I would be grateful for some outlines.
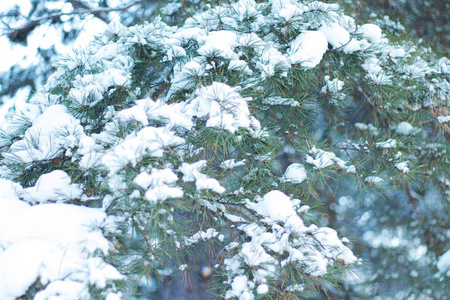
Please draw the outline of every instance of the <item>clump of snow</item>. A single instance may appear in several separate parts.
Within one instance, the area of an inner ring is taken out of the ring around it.
[[[183,197],[183,191],[180,187],[174,186],[178,179],[177,175],[173,171],[169,169],[164,169],[160,170],[155,168],[153,168],[150,174],[143,172],[136,176],[133,181],[136,184],[145,190],[145,198],[152,203],[160,202],[164,201],[169,198],[179,198]]]
[[[337,94],[343,89],[344,83],[344,82],[336,78],[337,79],[330,80],[330,78],[327,74],[324,79],[325,79],[325,86],[322,87],[321,92],[323,94],[327,95],[331,95],[333,96]]]
[[[439,116],[435,119],[437,119],[439,123],[445,123],[450,122],[450,115],[446,116]]]
[[[69,93],[69,98],[79,107],[83,106],[92,107],[98,104],[103,98],[103,94],[107,91],[109,87],[129,87],[131,80],[131,74],[125,70],[111,68],[96,74],[77,75],[73,83],[73,87]]]
[[[224,193],[226,189],[222,186],[220,184],[218,180],[214,178],[210,178],[203,174],[200,175],[202,176],[197,177],[196,180],[196,186],[197,190],[210,190],[216,193],[220,194]]]
[[[396,126],[396,129],[395,129],[397,133],[405,135],[411,135],[415,133],[416,129],[409,123],[405,121],[400,123]]]
[[[324,79],[325,79],[325,84],[322,88],[321,90],[321,94],[329,98],[330,103],[338,104],[342,101],[345,100],[346,95],[345,94],[341,92],[344,86],[344,82],[336,78],[332,80],[329,79],[331,78],[327,75]]]
[[[406,51],[402,48],[396,48],[389,51],[389,56],[395,58],[404,57],[406,55]]]
[[[138,107],[145,111],[148,119],[155,120],[162,122],[171,126],[185,128],[189,130],[194,125],[192,121],[192,116],[184,114],[185,104],[183,103],[179,103],[167,104],[163,101],[159,100],[155,101],[147,98],[136,101]]]
[[[233,60],[232,62],[231,60],[228,66],[228,70],[232,70],[236,71],[241,72],[246,75],[252,75],[253,73],[253,71],[249,68],[247,63],[245,61],[241,60]]]
[[[187,63],[180,69],[175,69],[174,76],[171,87],[170,88],[169,95],[174,93],[180,90],[193,88],[195,82],[192,78],[200,78],[204,75],[206,71],[206,66],[202,65],[195,61],[191,60],[191,61]]]
[[[369,42],[374,43],[378,42],[381,39],[382,35],[382,31],[380,27],[374,24],[365,24],[358,27],[358,33],[361,33],[363,37],[369,41]]]
[[[267,284],[260,284],[257,288],[257,293],[260,294],[266,294],[269,290],[269,288]]]
[[[261,78],[263,79],[270,78],[275,75],[276,71],[279,71],[281,77],[287,77],[287,71],[290,66],[289,60],[279,51],[275,47],[271,47],[267,49],[264,49],[258,59],[256,65],[261,71]]]
[[[343,247],[336,248],[335,245],[341,245],[342,243],[338,236],[336,231],[330,228],[326,227],[321,227],[323,228],[318,228],[314,235],[316,239],[320,242],[324,249],[326,256],[331,257],[336,257],[338,260],[348,264],[354,263],[357,259],[353,254],[349,248]]]
[[[305,288],[304,287],[302,284],[294,284],[296,285],[291,285],[286,288],[286,291],[294,292],[297,291],[304,291]]]
[[[335,158],[335,154],[331,152],[321,151],[323,150],[316,151],[315,147],[310,151],[314,156],[307,155],[306,158],[306,162],[313,165],[315,169],[319,169],[320,170],[334,164],[333,159]]]
[[[298,36],[290,43],[290,47],[288,51],[289,59],[292,65],[299,64],[307,69],[316,67],[322,59],[324,53],[327,51],[328,43],[326,36],[322,32],[318,31],[304,31]]]
[[[250,119],[250,115],[247,103],[248,98],[242,98],[237,91],[240,89],[237,87],[231,87],[223,83],[217,82],[213,82],[212,85],[197,90],[195,98],[189,102],[185,109],[186,114],[198,117],[203,117],[207,118],[206,127],[214,127],[228,130],[233,133],[240,127],[249,128],[252,123]]]
[[[383,180],[382,178],[375,176],[369,176],[365,178],[365,182],[369,183],[367,184],[375,185],[382,182]]]
[[[356,173],[356,167],[353,165],[349,165],[351,166],[345,166],[343,167],[343,171],[347,173]]]
[[[358,122],[353,126],[358,129],[363,131],[367,131],[371,134],[375,136],[379,134],[379,129],[375,126],[369,123],[370,124],[366,124]]]
[[[104,289],[107,281],[122,279],[122,275],[112,266],[103,262],[101,258],[92,256],[98,249],[105,254],[110,250],[110,242],[103,236],[101,227],[110,227],[111,222],[102,210],[65,204],[45,204],[30,206],[19,199],[17,194],[21,193],[21,186],[2,179],[0,186],[5,193],[0,199],[0,298],[5,300],[18,298],[26,292],[30,286],[38,280],[46,286],[44,290],[38,293],[35,299],[47,299],[47,296],[54,296],[58,295],[67,299],[80,299],[88,296],[90,284]]]
[[[134,106],[129,108],[128,108],[121,111],[117,114],[118,119],[125,121],[133,120],[137,121],[141,123],[145,126],[148,125],[148,119],[146,113],[143,109],[138,106]]]
[[[282,192],[278,190],[274,190],[264,195],[263,200],[257,203],[253,203],[247,200],[247,205],[256,211],[260,215],[268,218],[275,221],[279,221],[286,222],[290,216],[296,216],[296,213],[292,205],[290,198]]]
[[[314,146],[313,146],[310,151],[311,157],[310,155],[306,155],[306,162],[314,166],[314,170],[315,169],[321,170],[327,167],[331,166],[335,164],[340,168],[343,169],[346,164],[346,162],[345,162],[336,156],[333,152],[325,151],[318,149]]]
[[[200,173],[200,169],[207,165],[205,160],[203,160],[193,163],[182,163],[178,170],[183,174],[183,182],[191,182],[195,181],[197,190],[211,190],[219,194],[225,193],[225,188],[221,186],[217,179],[208,177],[207,175]]]
[[[444,274],[448,277],[450,277],[450,249],[449,249],[442,255],[439,258],[436,265],[439,271],[439,273]]]
[[[128,135],[125,139],[102,158],[102,163],[107,167],[112,175],[129,164],[134,166],[146,155],[154,157],[159,157],[163,156],[165,147],[176,146],[184,144],[185,140],[177,136],[171,131],[162,127],[145,127],[138,132]]]
[[[182,163],[178,170],[183,173],[182,181],[187,182],[192,182],[196,180],[196,179],[199,175],[201,169],[206,166],[207,161],[205,160],[201,160],[194,163]]]
[[[211,55],[218,56],[231,60],[238,60],[238,55],[232,49],[237,45],[236,40],[236,33],[230,31],[224,30],[219,31],[215,31],[211,32],[207,35],[198,37],[198,42],[202,45],[197,51],[199,54],[207,57]]]
[[[162,7],[161,12],[162,14],[167,15],[171,15],[177,13],[178,11],[183,5],[180,3],[174,2],[176,3],[168,3],[164,6]]]
[[[4,157],[9,159],[26,163],[43,160],[49,160],[55,158],[64,153],[64,149],[75,147],[78,141],[84,134],[83,128],[78,120],[68,113],[66,107],[62,105],[52,105],[45,110],[42,114],[33,120],[32,126],[27,129],[22,139],[13,143],[10,148],[10,153],[5,153]]]
[[[20,194],[23,199],[31,203],[62,202],[73,199],[78,199],[83,192],[83,184],[72,184],[71,179],[67,173],[61,170],[56,170],[49,173],[41,175],[36,182],[35,186],[23,189],[23,190]]]
[[[338,48],[342,48],[345,53],[352,53],[356,51],[361,50],[360,43],[356,40],[350,37],[349,32],[337,23],[330,24],[325,24],[319,28],[319,32],[323,33],[326,38],[328,43],[332,45],[334,49]]]
[[[246,159],[244,159],[240,161],[236,162],[235,159],[228,159],[230,160],[223,161],[220,165],[221,168],[226,170],[230,170],[236,168],[236,167],[245,165]]]
[[[209,240],[215,237],[221,238],[221,236],[217,230],[213,228],[209,228],[205,231],[200,231],[196,233],[192,236],[190,237],[186,237],[184,240],[184,246],[189,246],[197,243],[200,241],[204,241]]]
[[[252,286],[250,281],[249,283],[247,276],[243,275],[240,275],[235,277],[231,283],[231,290],[228,290],[225,295],[225,298],[228,299],[235,297],[238,297],[238,299],[246,299],[250,300],[254,299],[253,292],[252,294],[251,290]]]
[[[294,163],[294,164],[289,165],[284,174],[281,180],[285,182],[300,183],[301,183],[307,179],[307,175],[306,170],[303,164],[298,163]]]
[[[385,149],[394,148],[396,147],[396,140],[394,139],[388,139],[387,141],[381,142],[377,142],[376,145],[377,148],[381,148]]]
[[[409,161],[403,161],[405,162],[396,163],[395,166],[399,171],[405,174],[409,173],[409,169],[408,165]]]
[[[365,61],[361,66],[367,73],[365,77],[373,84],[378,86],[391,84],[392,82],[391,78],[392,76],[386,73],[380,65],[380,63],[381,63],[379,59],[374,57],[370,57],[365,60]]]
[[[78,147],[77,154],[82,156],[79,162],[80,168],[87,170],[98,166],[101,164],[101,160],[103,156],[102,150],[100,146],[98,146],[93,138],[89,136],[84,136],[80,138]]]

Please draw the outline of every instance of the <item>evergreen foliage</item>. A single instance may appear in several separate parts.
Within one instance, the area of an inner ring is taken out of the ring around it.
[[[448,151],[449,125],[449,60],[407,41],[390,41],[376,24],[359,24],[338,5],[315,1],[263,1],[244,0],[218,5],[209,5],[177,26],[177,15],[165,21],[159,18],[129,27],[113,22],[89,47],[59,61],[56,70],[22,110],[17,111],[0,133],[1,160],[0,185],[6,192],[0,199],[0,263],[18,252],[15,268],[23,267],[27,278],[0,282],[0,298],[11,299],[25,295],[31,299],[47,299],[54,295],[70,299],[118,299],[147,293],[144,282],[193,276],[205,265],[214,270],[209,289],[217,298],[242,299],[314,298],[318,293],[339,297],[391,299],[444,299],[449,270],[448,249],[450,180]],[[54,223],[42,224],[43,235],[29,234],[40,218],[51,218],[56,214]],[[29,218],[34,221],[14,235],[12,225]],[[71,253],[55,258],[61,268],[56,271],[47,253]],[[58,224],[60,240],[52,237],[49,228]],[[335,230],[355,241],[350,246]],[[0,267],[0,279],[12,269]],[[323,217],[321,205],[329,219]]]

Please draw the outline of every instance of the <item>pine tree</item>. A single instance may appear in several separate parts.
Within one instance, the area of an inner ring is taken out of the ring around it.
[[[219,298],[258,299],[309,297],[323,291],[337,299],[347,284],[351,284],[346,297],[419,298],[429,295],[442,299],[448,271],[448,183],[449,61],[409,42],[391,42],[375,24],[359,24],[338,5],[314,1],[243,1],[207,7],[178,26],[169,26],[160,18],[128,28],[114,21],[89,47],[59,61],[56,70],[22,110],[16,112],[0,134],[2,190],[8,191],[0,199],[0,263],[0,298],[11,299],[24,295],[28,298],[45,299],[58,295],[67,299],[114,299],[146,292],[144,283],[165,278],[187,280],[206,264],[214,273],[209,290]],[[354,246],[345,246],[349,239],[337,235],[338,228],[355,241]],[[357,283],[355,271],[367,276]],[[380,269],[367,271],[367,262]],[[393,271],[389,265],[405,267]],[[322,204],[329,218],[323,218]],[[391,263],[400,256],[404,261]]]

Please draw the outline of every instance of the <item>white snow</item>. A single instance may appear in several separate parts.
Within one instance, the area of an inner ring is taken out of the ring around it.
[[[189,237],[185,237],[184,242],[184,246],[189,246],[197,243],[200,241],[206,241],[211,239],[217,236],[220,240],[221,235],[219,235],[219,232],[213,228],[209,228],[205,231],[200,231],[194,234],[193,236]]]
[[[72,115],[67,112],[67,108],[62,105],[52,105],[45,110],[40,116],[33,120],[32,126],[27,129],[22,140],[17,141],[12,144],[10,149],[11,153],[5,153],[4,156],[10,159],[18,160],[24,163],[29,163],[34,161],[54,159],[63,153],[64,149],[75,147],[79,138],[85,134],[79,120],[75,119]]]
[[[152,203],[161,202],[166,200],[170,198],[179,198],[183,197],[183,191],[180,187],[174,186],[178,179],[177,175],[170,169],[159,169],[153,168],[150,174],[143,172],[138,175],[134,178],[133,182],[145,190],[146,190],[145,195],[146,199]]]
[[[206,70],[205,66],[198,63],[198,62],[192,60],[182,66],[181,70],[175,68],[174,77],[170,88],[169,95],[170,95],[180,90],[192,88],[194,84],[193,78],[201,78],[205,74]]]
[[[100,73],[94,74],[87,74],[83,76],[77,75],[73,83],[73,87],[69,93],[69,97],[79,106],[87,106],[92,107],[99,103],[103,98],[103,94],[111,87],[129,87],[131,80],[131,76],[128,71],[114,68],[110,68]]]
[[[377,184],[383,181],[383,179],[379,177],[375,176],[367,176],[369,177],[365,178],[365,182],[369,183],[370,184]]]
[[[192,182],[196,180],[196,179],[199,175],[201,169],[206,166],[207,161],[205,160],[201,160],[194,163],[182,163],[178,170],[183,173],[183,178],[181,179],[185,182]]]
[[[350,249],[344,247],[338,248],[334,245],[341,245],[341,242],[338,236],[336,231],[327,227],[323,227],[318,229],[314,234],[315,238],[320,242],[324,249],[323,249],[327,254],[326,256],[332,257],[336,257],[336,259],[346,264],[351,264],[357,261],[357,258],[353,254]]]
[[[315,169],[321,170],[327,167],[331,166],[335,164],[339,166],[340,168],[344,168],[346,163],[335,155],[333,152],[326,151],[319,149],[318,149],[314,146],[313,146],[310,151],[311,155],[306,155],[306,162],[314,166],[314,170]]]
[[[218,180],[214,178],[210,178],[203,174],[200,174],[200,176],[196,178],[196,186],[197,190],[211,190],[216,193],[220,194],[224,193],[226,189],[222,186],[220,184]]]
[[[319,28],[319,32],[323,33],[324,35],[327,39],[328,43],[332,45],[334,49],[335,48],[341,47],[348,43],[350,39],[350,36],[349,32],[342,27],[340,25],[336,23],[331,23],[333,24],[325,24],[321,27]]]
[[[273,47],[269,47],[268,49],[264,49],[257,59],[260,59],[256,62],[256,66],[261,70],[261,78],[263,79],[270,78],[275,75],[276,71],[280,72],[281,77],[287,77],[287,71],[290,66],[289,60],[279,51]]]
[[[409,161],[403,161],[405,162],[396,163],[395,166],[399,171],[405,174],[409,173],[409,169],[408,164]]]
[[[445,123],[450,122],[450,115],[446,116],[439,116],[435,119],[437,119],[439,123]]]
[[[221,163],[220,166],[222,169],[229,170],[236,168],[236,167],[245,165],[246,159],[241,160],[241,161],[236,162],[235,159],[228,159],[230,160],[226,160]]]
[[[204,117],[207,119],[206,126],[228,130],[233,133],[240,127],[247,128],[251,126],[250,114],[247,102],[249,98],[243,98],[238,94],[239,87],[231,87],[223,83],[217,82],[213,82],[210,86],[204,87],[196,91],[196,98],[192,99],[185,108],[185,114],[198,117]]]
[[[145,111],[148,119],[160,121],[166,124],[173,126],[191,129],[194,124],[191,119],[193,117],[185,114],[185,103],[180,103],[166,104],[165,102],[160,100],[154,101],[150,99],[142,99],[136,101],[138,107]]]
[[[146,172],[143,172],[136,176],[133,181],[142,188],[146,189],[152,186],[160,186],[166,184],[171,184],[175,183],[178,179],[175,173],[170,169],[164,169],[160,170],[160,169],[153,168],[150,175]]]
[[[402,48],[398,48],[390,50],[389,55],[390,56],[394,58],[403,57],[406,55],[406,51]]]
[[[381,148],[385,149],[394,148],[396,147],[396,140],[394,139],[388,139],[387,141],[381,142],[377,142],[376,145],[377,148]]]
[[[292,205],[290,198],[282,192],[278,190],[274,190],[264,195],[263,200],[257,203],[253,203],[247,200],[247,205],[257,212],[260,215],[268,218],[274,221],[279,221],[286,222],[290,216],[296,216],[296,213]]]
[[[411,124],[405,121],[404,122],[400,122],[396,127],[396,129],[395,129],[397,133],[405,135],[413,135],[416,130]]]
[[[442,255],[439,258],[436,265],[440,273],[445,274],[446,274],[447,277],[450,277],[450,249],[449,249]]]
[[[307,175],[306,170],[303,164],[298,163],[294,163],[294,164],[289,165],[284,174],[281,180],[287,182],[297,183],[297,184],[302,182],[306,180],[307,179]]]
[[[201,47],[197,50],[200,55],[207,56],[213,54],[217,54],[214,56],[220,56],[226,59],[233,60],[239,60],[238,55],[232,49],[237,45],[236,40],[236,33],[230,31],[224,30],[219,31],[215,31],[211,32],[207,35],[197,37]]]
[[[107,167],[112,175],[129,164],[134,166],[146,155],[153,157],[160,157],[163,155],[165,147],[174,147],[185,143],[184,139],[177,136],[171,131],[163,127],[145,127],[137,133],[130,134],[125,139],[102,158],[102,163]]]
[[[190,182],[195,181],[197,190],[211,190],[217,193],[221,194],[225,192],[225,188],[221,186],[217,179],[208,177],[207,175],[200,173],[200,169],[207,165],[205,160],[202,160],[191,164],[187,163],[182,163],[178,170],[183,173],[183,182]]]
[[[1,180],[2,196],[0,196],[0,299],[15,299],[23,294],[38,278],[42,284],[47,285],[44,290],[37,294],[35,299],[46,299],[50,295],[68,296],[63,299],[78,299],[85,298],[88,294],[90,284],[103,288],[107,280],[115,280],[123,278],[114,267],[105,263],[99,257],[92,257],[95,251],[99,250],[105,254],[109,251],[110,245],[107,239],[103,236],[100,226],[105,226],[108,221],[105,213],[99,209],[63,204],[45,204],[30,206],[19,199],[17,194],[22,192],[21,186],[6,180]]]
[[[322,94],[335,96],[336,95],[342,90],[344,86],[344,82],[336,78],[332,80],[330,80],[330,78],[328,75],[324,77],[325,81],[325,86],[322,87],[321,92]]]
[[[291,64],[299,64],[306,68],[313,68],[317,66],[320,62],[322,60],[323,54],[327,51],[328,43],[327,39],[323,33],[319,31],[304,31],[290,43],[290,48],[287,53],[288,53]]]
[[[333,45],[333,50],[338,48],[343,50],[346,54],[361,50],[361,43],[355,39],[350,37],[350,35],[348,31],[337,23],[333,23],[331,24],[325,24],[318,30],[323,33],[327,39],[329,44]]]
[[[260,284],[257,289],[257,293],[260,294],[266,294],[269,290],[269,288],[267,284]]]
[[[343,171],[347,173],[356,173],[356,167],[353,165],[349,165],[351,166],[345,166],[343,167]]]
[[[365,130],[369,131],[370,134],[375,135],[375,136],[379,134],[379,129],[375,126],[369,123],[370,124],[366,124],[357,122],[357,123],[354,124],[355,128],[359,129],[360,130],[367,131]]]
[[[87,170],[98,166],[101,164],[101,160],[103,156],[103,153],[97,152],[102,150],[100,146],[96,145],[95,141],[92,137],[88,136],[84,136],[80,138],[78,146],[77,154],[81,155],[81,158],[79,162],[80,168]]]
[[[382,31],[380,27],[374,24],[368,24],[365,24],[358,27],[358,33],[361,33],[363,37],[369,41],[369,42],[374,43],[378,42],[381,39],[382,35]]]
[[[116,115],[119,119],[124,121],[133,120],[137,121],[141,123],[145,126],[148,125],[148,119],[145,111],[138,106],[134,106],[127,109],[125,109],[121,111]]]
[[[78,199],[83,192],[83,184],[72,184],[71,179],[67,173],[61,170],[55,170],[50,173],[44,174],[39,177],[34,187],[25,188],[20,194],[23,199],[31,203],[41,202],[42,203],[51,201],[52,202],[61,202],[73,199]]]
[[[266,252],[262,246],[256,243],[252,242],[247,242],[242,245],[242,250],[241,248],[240,254],[246,264],[251,267],[255,267],[269,262],[269,263],[274,261],[274,259],[268,254]]]
[[[231,290],[228,290],[225,295],[225,298],[228,299],[235,297],[238,297],[238,299],[247,300],[251,300],[255,299],[253,294],[250,290],[248,286],[249,282],[247,276],[243,275],[239,275],[234,278],[231,284]]]
[[[231,60],[228,66],[228,70],[234,70],[240,72],[241,72],[246,75],[252,75],[253,73],[253,71],[249,68],[247,63],[245,61],[241,60],[233,60],[232,62]]]
[[[276,272],[277,268],[290,264],[301,267],[303,271],[312,276],[322,276],[327,273],[327,267],[333,260],[343,264],[351,264],[357,261],[350,249],[344,246],[334,230],[329,228],[319,228],[314,225],[307,227],[296,213],[293,207],[298,205],[301,201],[296,199],[292,200],[281,191],[273,190],[261,197],[255,196],[256,203],[246,199],[246,206],[265,218],[259,221],[252,223],[243,222],[238,228],[252,240],[241,245],[240,251],[231,258],[224,261],[228,275],[228,282],[232,287],[225,293],[226,298],[240,297],[247,291],[255,289],[257,293],[268,293],[268,287],[262,286],[270,280],[277,277]],[[240,277],[244,269],[250,267],[254,279],[250,280],[246,277]],[[235,242],[231,248],[236,249],[238,246]],[[318,251],[317,242],[323,246]],[[281,254],[286,259],[278,259]],[[301,290],[301,286],[291,288]]]
[[[287,291],[295,292],[296,291],[300,291],[300,292],[304,290],[304,286],[301,284],[294,284],[296,285],[291,285],[286,288]]]

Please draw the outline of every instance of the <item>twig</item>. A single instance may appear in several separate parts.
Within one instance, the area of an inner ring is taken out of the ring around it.
[[[83,9],[84,10],[91,10],[91,8],[85,4],[79,1],[73,0],[67,0],[66,2],[70,3],[73,7],[75,10],[79,8]],[[92,14],[96,17],[100,19],[106,23],[109,23],[109,21],[107,17],[101,12],[93,12]]]
[[[34,27],[38,25],[42,22],[51,19],[63,16],[72,15],[76,15],[91,14],[108,24],[109,20],[100,14],[105,13],[116,11],[125,11],[133,6],[149,1],[147,0],[141,0],[137,1],[125,6],[121,7],[113,8],[91,9],[85,9],[86,5],[83,4],[78,1],[72,0],[67,1],[75,7],[82,7],[82,10],[75,10],[71,12],[67,13],[62,12],[51,14],[38,18],[28,20],[27,24],[19,28],[12,29],[8,32],[6,34],[10,35],[17,31],[20,31],[28,28],[34,26]]]
[[[413,207],[414,211],[416,210],[418,203],[418,199],[412,196],[412,195],[406,182],[405,184],[405,190],[409,201]]]

